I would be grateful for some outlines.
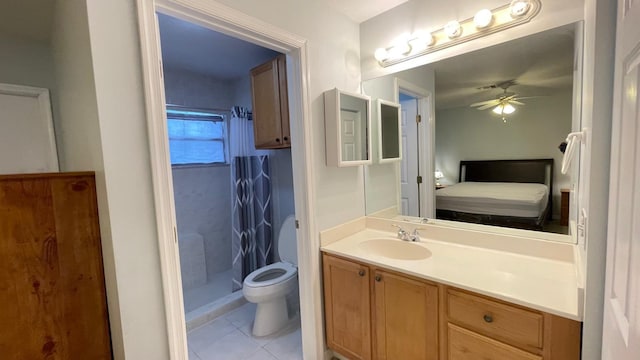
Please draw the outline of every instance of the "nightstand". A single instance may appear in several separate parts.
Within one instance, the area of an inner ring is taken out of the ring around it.
[[[560,221],[560,225],[563,226],[568,226],[569,220],[569,211],[570,193],[570,189],[561,189],[561,198]]]

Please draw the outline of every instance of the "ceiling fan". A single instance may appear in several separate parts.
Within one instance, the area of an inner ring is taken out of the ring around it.
[[[502,116],[502,120],[506,122],[505,115],[509,115],[516,111],[515,105],[521,106],[526,104],[518,100],[520,100],[531,97],[518,97],[518,94],[512,92],[508,92],[508,88],[518,84],[514,79],[478,88],[479,90],[494,89],[502,88],[504,92],[497,97],[497,98],[485,101],[473,103],[469,107],[474,107],[480,110],[486,110],[492,108],[492,111],[497,114]]]

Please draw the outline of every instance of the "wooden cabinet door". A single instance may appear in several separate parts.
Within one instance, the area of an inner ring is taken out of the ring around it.
[[[289,147],[290,140],[289,135],[289,128],[288,105],[286,81],[286,64],[284,55],[279,55],[278,57],[251,70],[254,136],[256,148],[276,148]]]
[[[54,175],[0,176],[0,358],[13,360],[24,359],[112,359],[108,324],[95,189],[93,176],[86,174],[75,176],[58,174]]]
[[[401,359],[424,360],[438,360],[438,290],[437,286],[377,269],[374,275],[374,309],[373,313],[374,331],[374,360],[394,360]]]
[[[370,310],[370,279],[368,267],[360,264],[323,254],[324,297],[325,303],[326,334],[328,347],[347,357],[352,360],[361,359],[371,359],[371,333]]]

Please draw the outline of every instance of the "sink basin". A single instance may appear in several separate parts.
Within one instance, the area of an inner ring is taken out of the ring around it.
[[[359,248],[376,255],[393,259],[404,260],[420,260],[429,258],[432,255],[430,251],[424,247],[417,244],[400,240],[384,238],[374,239],[365,241],[359,244]]]

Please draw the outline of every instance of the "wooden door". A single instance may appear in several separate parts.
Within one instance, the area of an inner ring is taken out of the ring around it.
[[[604,301],[603,344],[602,358],[606,360],[637,360],[640,354],[640,175],[640,81],[640,1],[618,0],[618,12],[615,72],[611,169],[606,276]]]
[[[290,143],[289,135],[288,110],[288,103],[286,95],[286,76],[285,55],[279,55],[278,57],[251,70],[254,136],[256,148],[273,148],[290,147],[284,143]],[[282,68],[285,72],[281,78],[280,74]],[[281,89],[281,79],[285,88]],[[283,110],[286,110],[285,117],[283,117]]]
[[[328,347],[347,357],[352,360],[363,359],[371,359],[370,286],[369,267],[360,264],[323,254],[323,263],[325,314],[326,335]]]
[[[374,349],[374,360],[394,360],[401,359],[424,360],[438,360],[438,290],[437,286],[377,269],[374,274],[374,308],[373,315],[375,348]]]
[[[36,359],[112,359],[111,352],[104,283],[94,180],[92,174],[71,175],[43,175],[0,176],[0,358],[9,360]]]

